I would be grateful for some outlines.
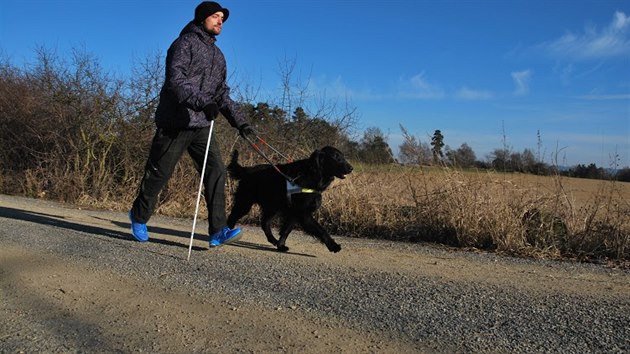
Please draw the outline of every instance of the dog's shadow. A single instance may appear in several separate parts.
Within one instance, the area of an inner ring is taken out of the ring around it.
[[[294,252],[289,251],[285,252],[281,252],[277,250],[274,246],[268,245],[263,245],[251,242],[245,241],[237,241],[228,245],[232,246],[262,251],[279,253],[315,258],[316,256],[309,254]]]

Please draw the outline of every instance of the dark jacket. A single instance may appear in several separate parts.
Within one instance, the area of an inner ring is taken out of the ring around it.
[[[206,127],[210,125],[202,110],[207,105],[213,101],[217,104],[221,113],[229,122],[232,126],[237,128],[244,124],[246,120],[238,105],[229,97],[230,90],[226,83],[227,71],[225,58],[221,50],[215,45],[216,37],[207,33],[200,25],[190,22],[181,32],[178,38],[173,42],[168,50],[166,60],[166,74],[165,81],[160,93],[160,99],[155,116],[156,125],[161,128],[176,128],[181,129]]]

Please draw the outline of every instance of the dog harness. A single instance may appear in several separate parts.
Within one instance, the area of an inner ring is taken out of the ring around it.
[[[288,180],[286,181],[287,197],[290,206],[292,200],[291,196],[294,194],[309,193],[317,194],[321,193],[313,189],[303,188],[300,186]]]

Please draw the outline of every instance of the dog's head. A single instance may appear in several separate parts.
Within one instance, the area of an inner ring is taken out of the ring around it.
[[[344,179],[346,175],[352,172],[353,168],[351,164],[347,162],[342,152],[335,148],[330,146],[326,146],[320,150],[316,150],[312,155],[311,158],[315,160],[317,164],[320,168],[323,175],[337,178]]]

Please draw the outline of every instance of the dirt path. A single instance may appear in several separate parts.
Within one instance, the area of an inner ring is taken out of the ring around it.
[[[164,352],[359,352],[548,351],[595,351],[599,348],[622,351],[630,349],[630,280],[627,272],[600,266],[513,259],[431,246],[337,238],[344,248],[339,254],[330,254],[324,246],[298,233],[288,238],[289,254],[275,253],[258,229],[247,227],[240,243],[208,252],[204,238],[195,241],[191,262],[186,262],[190,221],[156,217],[151,220],[152,242],[143,245],[130,240],[127,234],[128,222],[124,213],[78,209],[49,202],[0,195],[0,352],[139,351]],[[582,336],[578,317],[596,306],[589,320],[601,320],[602,331],[613,331],[609,338],[600,338],[600,344],[573,340],[577,348],[564,347],[564,339],[536,339],[545,333],[530,333],[525,341],[513,333],[527,324],[512,324],[504,318],[542,318],[543,323],[531,323],[532,331],[555,328],[574,318],[576,322],[563,325]],[[567,309],[575,309],[575,315],[563,317]],[[197,230],[205,236],[203,223]],[[493,325],[483,320],[493,316]]]
[[[322,352],[337,351],[350,352],[374,349],[396,352],[406,351],[413,347],[401,343],[382,340],[373,335],[331,326],[321,327],[293,311],[282,309],[272,311],[250,304],[246,307],[233,305],[228,301],[185,293],[136,280],[128,280],[107,271],[92,271],[88,273],[79,265],[69,264],[58,258],[11,247],[0,251],[4,294],[12,299],[12,312],[2,312],[4,324],[13,322],[14,333],[3,333],[1,341],[11,345],[11,338],[19,337],[27,352],[36,349],[67,351],[90,348],[105,351],[128,351],[177,352],[220,351],[231,352],[240,349],[256,352],[283,351],[281,350]]]

